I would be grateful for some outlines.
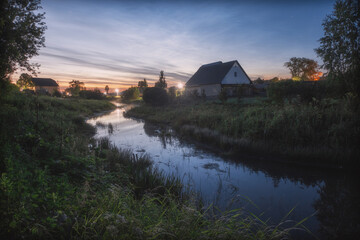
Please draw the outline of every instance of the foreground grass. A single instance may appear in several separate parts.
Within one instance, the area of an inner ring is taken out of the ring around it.
[[[270,226],[255,216],[240,210],[236,210],[215,216],[209,209],[200,209],[196,199],[189,194],[184,194],[180,181],[176,177],[166,176],[151,167],[151,160],[146,156],[138,156],[127,150],[119,150],[106,139],[93,140],[91,137],[95,129],[85,123],[85,118],[97,112],[112,109],[112,105],[105,101],[97,101],[28,96],[14,91],[1,100],[0,121],[1,132],[0,141],[0,168],[1,172],[0,185],[0,235],[2,239],[18,239],[22,238],[45,239],[197,239],[277,239],[287,236],[290,229],[279,230],[279,226]]]
[[[314,101],[308,104],[291,103],[283,104],[276,104],[258,100],[251,100],[246,99],[239,103],[230,103],[224,104],[209,101],[203,102],[171,104],[165,107],[154,107],[146,105],[131,109],[126,115],[141,118],[160,123],[169,123],[181,133],[201,141],[215,144],[225,150],[257,153],[261,151],[274,156],[281,156],[287,161],[297,161],[303,163],[337,165],[354,164],[359,153],[357,145],[360,134],[360,116],[351,107],[346,100],[325,99],[321,101]]]

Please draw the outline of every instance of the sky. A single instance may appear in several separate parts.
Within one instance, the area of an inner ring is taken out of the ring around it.
[[[61,0],[43,0],[42,5],[47,29],[45,33],[46,47],[41,49],[38,56],[30,60],[41,64],[38,77],[49,77],[59,82],[63,89],[72,79],[83,81],[88,88],[99,87],[102,91],[107,84],[112,91],[116,88],[123,89],[137,85],[138,81],[146,78],[151,86],[158,80],[159,72],[163,70],[169,86],[185,83],[197,70],[201,65],[218,61],[238,60],[251,79],[255,79],[259,77],[267,79],[274,77],[286,78],[291,76],[283,64],[292,57],[304,57],[314,59],[321,63],[321,59],[317,58],[314,49],[320,45],[318,41],[323,35],[322,23],[326,15],[331,13],[335,0],[305,0],[299,1],[291,0],[263,1],[259,0],[233,1],[194,1],[186,0],[182,1],[160,0],[147,1],[143,0],[124,1],[106,0],[101,1]]]

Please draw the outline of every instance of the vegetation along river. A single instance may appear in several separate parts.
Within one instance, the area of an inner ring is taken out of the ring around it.
[[[292,236],[296,238],[323,239],[339,239],[359,234],[359,204],[360,198],[358,177],[339,169],[331,170],[289,166],[259,159],[255,159],[250,156],[240,156],[229,159],[222,157],[200,144],[178,138],[171,128],[158,126],[139,120],[130,119],[123,116],[124,108],[119,108],[107,114],[88,120],[90,124],[97,125],[97,137],[109,137],[110,141],[120,148],[131,149],[139,155],[147,153],[154,162],[154,166],[168,174],[173,174],[181,179],[184,185],[199,194],[206,205],[212,204],[222,210],[226,210],[244,207],[246,211],[250,211],[269,223],[274,224],[284,221],[283,219],[291,210],[295,208],[286,219],[298,222],[305,218],[310,217],[302,224],[311,231],[313,235],[298,231]],[[109,122],[113,127],[113,131],[109,131]],[[284,225],[293,226],[295,222]]]

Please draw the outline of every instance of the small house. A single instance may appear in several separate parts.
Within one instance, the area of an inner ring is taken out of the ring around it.
[[[59,86],[57,82],[54,80],[50,78],[32,78],[32,82],[34,83],[35,92],[40,92],[52,94],[55,92],[53,91],[57,91],[59,90]]]
[[[234,96],[238,88],[241,87],[246,93],[244,94],[250,95],[251,91],[250,85],[252,84],[250,79],[244,70],[241,66],[238,61],[233,61],[223,63],[221,61],[208,64],[202,65],[192,77],[186,82],[185,89],[186,93],[194,93],[195,91],[200,95],[206,95],[206,97],[213,97],[218,96],[222,89],[226,90],[228,96]]]

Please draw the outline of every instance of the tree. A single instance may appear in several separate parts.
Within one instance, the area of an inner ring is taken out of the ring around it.
[[[348,89],[358,94],[360,90],[360,81],[359,77],[360,73],[360,10],[359,1],[355,0],[339,0],[335,3],[333,12],[326,17],[322,25],[324,30],[324,37],[320,38],[320,47],[314,50],[318,56],[322,58],[324,64],[321,66],[329,71],[328,75],[338,78],[345,84]]]
[[[280,81],[281,80],[277,77],[275,77],[269,80],[271,83],[272,83]]]
[[[306,58],[302,58],[292,57],[289,62],[285,62],[284,66],[288,67],[292,75],[292,78],[297,80],[301,79],[302,80],[311,80],[313,75],[314,75],[319,72],[318,71],[318,67],[319,69],[318,63],[314,60]]]
[[[155,87],[162,88],[164,89],[167,88],[167,85],[164,74],[164,71],[160,71],[159,81],[155,83]]]
[[[85,90],[86,89],[84,83],[79,81],[80,80],[72,80],[69,84],[69,89],[68,87],[65,91],[69,93],[73,96],[78,96],[81,90]]]
[[[145,78],[144,79],[143,81],[139,81],[138,84],[139,89],[140,93],[143,93],[144,89],[146,89],[148,86],[148,84]]]
[[[162,106],[167,104],[169,99],[167,93],[165,89],[157,87],[151,87],[145,89],[143,95],[143,99],[145,103],[150,104],[154,106]]]
[[[17,68],[25,69],[34,74],[39,65],[34,63],[30,63],[29,59],[37,55],[40,48],[44,46],[45,39],[43,35],[46,29],[45,22],[42,21],[45,13],[38,13],[41,8],[40,4],[40,0],[26,0],[22,1],[16,0],[6,0],[0,2],[0,41],[1,45],[0,50],[0,80],[1,82],[8,78]]]
[[[174,86],[173,86],[169,88],[168,91],[169,96],[172,101],[175,100],[175,99],[177,95],[177,88]]]
[[[139,98],[139,88],[137,87],[130,87],[129,89],[125,90],[122,94],[121,98],[124,100],[135,100]]]
[[[34,87],[34,83],[32,81],[32,76],[26,73],[22,73],[24,74],[21,74],[17,82],[15,83],[21,88],[26,89]]]
[[[264,82],[264,80],[259,77],[259,79],[258,77],[255,81],[254,79],[254,83],[259,84],[263,84]]]
[[[104,98],[104,96],[98,88],[93,89],[95,90],[81,90],[79,93],[79,97],[87,99],[95,99],[100,100]]]
[[[109,89],[110,89],[108,85],[105,86],[105,91],[108,96]]]
[[[148,84],[145,78],[144,79],[143,81],[139,81],[138,83],[138,87],[141,88],[147,88],[148,86]]]

